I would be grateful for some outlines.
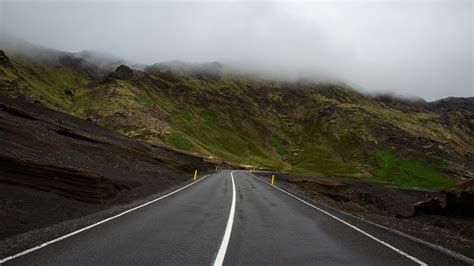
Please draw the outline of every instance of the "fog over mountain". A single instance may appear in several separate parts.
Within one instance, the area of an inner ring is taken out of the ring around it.
[[[406,96],[418,96],[430,100],[451,96],[473,96],[473,1],[325,1],[288,3],[282,2],[179,2],[146,1],[142,2],[70,1],[59,2],[49,1],[24,1],[2,0],[0,4],[0,37],[13,36],[47,47],[72,52],[87,50],[98,51],[120,57],[129,62],[152,65],[158,62],[177,60],[188,62],[220,62],[237,70],[257,73],[272,77],[285,78],[309,78],[317,80],[338,80],[346,82],[367,92],[388,92]]]

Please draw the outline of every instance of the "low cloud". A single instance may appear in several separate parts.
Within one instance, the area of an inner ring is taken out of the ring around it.
[[[298,3],[266,2],[145,2],[91,2],[7,1],[0,2],[0,36],[12,35],[43,46],[74,52],[85,50],[103,51],[140,64],[152,64],[165,61],[176,60],[191,62],[207,62],[218,61],[237,69],[285,79],[304,78],[319,80],[339,80],[361,88],[368,92],[387,92],[407,96],[418,96],[430,100],[448,96],[473,96],[473,6],[471,1],[330,1],[322,1]]]

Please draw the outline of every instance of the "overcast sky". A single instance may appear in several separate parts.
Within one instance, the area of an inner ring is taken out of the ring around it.
[[[401,95],[418,96],[430,100],[448,96],[474,96],[473,77],[473,1],[448,0],[444,1],[365,1],[263,2],[246,1],[202,2],[124,1],[118,2],[94,1],[48,1],[0,0],[0,37],[9,34],[43,46],[74,52],[85,50],[93,50],[107,52],[135,62],[149,64],[176,59],[191,62],[216,61],[230,64],[249,71],[255,71],[287,78],[302,76],[318,79],[333,79],[347,82],[370,92],[391,92]]]

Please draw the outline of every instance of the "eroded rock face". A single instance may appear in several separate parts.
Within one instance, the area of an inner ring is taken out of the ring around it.
[[[438,198],[433,198],[431,199],[426,201],[422,201],[415,204],[415,215],[421,214],[436,215],[443,215],[445,212],[444,206],[442,200]]]
[[[469,217],[474,217],[474,190],[465,190],[461,191],[455,190],[447,190],[445,196],[445,204],[438,198],[433,198],[429,200],[419,202],[414,205],[415,209],[415,215],[421,214],[436,215],[454,216]]]
[[[460,213],[462,216],[469,217],[474,217],[474,191],[470,190],[471,191],[462,191],[460,195]]]
[[[120,65],[110,76],[118,79],[127,80],[133,78],[133,70],[130,68],[124,65]]]
[[[458,193],[454,191],[447,191],[446,194],[446,204],[445,209],[447,214],[454,215],[455,215],[459,214],[460,208],[460,200],[459,193]]]
[[[112,199],[116,196],[120,184],[114,185],[111,179],[89,172],[72,168],[60,167],[53,165],[38,163],[27,159],[0,156],[0,170],[2,174],[0,182],[13,185],[36,189],[57,194],[64,197],[88,203],[99,204]]]
[[[446,204],[445,211],[446,209],[446,214],[451,215],[456,215],[466,217],[474,217],[474,191],[470,190],[465,190],[460,192],[456,192],[450,191],[446,193]]]
[[[461,215],[468,217],[474,217],[474,191],[470,190],[472,191],[465,191],[461,192]]]
[[[5,51],[0,50],[0,65],[8,67],[13,69],[13,65],[12,67],[10,60],[9,59],[4,52]]]

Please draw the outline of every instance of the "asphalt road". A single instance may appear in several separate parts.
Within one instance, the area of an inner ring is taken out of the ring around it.
[[[226,265],[338,265],[342,264],[361,265],[454,265],[463,263],[443,253],[427,246],[402,237],[354,218],[315,204],[311,206],[267,184],[244,171],[220,171],[176,193],[131,212],[41,248],[5,262],[5,265],[205,265],[222,262]]]

